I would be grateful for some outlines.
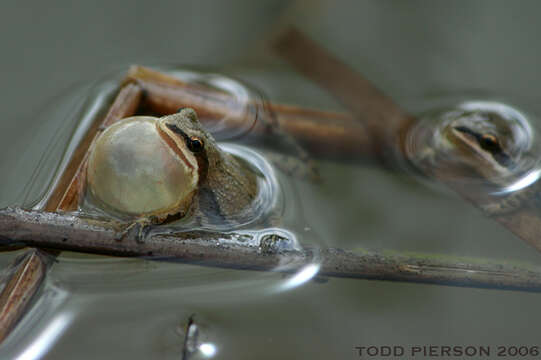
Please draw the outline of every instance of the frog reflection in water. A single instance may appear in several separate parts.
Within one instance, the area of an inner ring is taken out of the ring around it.
[[[221,222],[235,224],[250,214],[250,208],[258,192],[257,174],[241,160],[221,150],[213,138],[201,125],[194,110],[185,107],[177,113],[159,118],[144,116],[136,116],[124,119],[108,127],[99,137],[91,150],[87,167],[86,182],[87,190],[93,200],[106,210],[143,226],[166,223],[190,215],[200,224]]]
[[[522,142],[527,141],[525,137],[519,134],[525,130],[517,124],[509,121],[496,112],[488,111],[463,111],[451,114],[452,120],[446,123],[441,133],[445,140],[456,150],[461,161],[474,169],[485,179],[501,189],[507,188],[517,177],[518,161],[523,161],[522,154],[526,147]],[[512,192],[494,202],[483,205],[482,209],[489,215],[496,216],[504,215],[515,211],[522,207],[537,196],[538,186],[529,186],[529,187]]]

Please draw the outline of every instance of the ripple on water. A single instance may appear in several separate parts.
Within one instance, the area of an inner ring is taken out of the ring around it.
[[[478,194],[492,201],[501,201],[504,197],[515,196],[516,194],[534,189],[541,174],[541,148],[538,140],[539,132],[528,115],[504,103],[493,101],[465,101],[460,103],[427,112],[420,116],[420,120],[407,136],[405,147],[408,158],[418,170],[425,174],[434,175],[455,187],[461,188],[470,193]]]

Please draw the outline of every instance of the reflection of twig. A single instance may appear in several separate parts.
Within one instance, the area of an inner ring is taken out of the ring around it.
[[[199,330],[194,320],[195,315],[193,313],[189,318],[185,330],[182,355],[181,360],[189,360],[189,359],[195,350],[197,345],[198,338],[198,334]]]
[[[383,156],[388,153],[404,157],[403,144],[403,137],[415,122],[414,118],[406,113],[395,103],[381,92],[372,84],[358,73],[344,64],[294,28],[290,28],[277,38],[275,49],[301,72],[321,85],[345,105],[362,123],[368,132],[367,136],[372,139],[376,147]],[[541,252],[541,217],[528,209],[523,209],[514,213],[495,217],[494,219]],[[460,195],[478,208],[481,204],[481,200],[478,196],[467,189],[451,182],[446,172],[435,172],[428,175],[433,177],[449,186]]]
[[[386,254],[371,252],[350,252],[338,249],[317,249],[308,247],[301,251],[263,251],[257,246],[236,245],[233,241],[219,241],[235,235],[224,233],[194,232],[150,235],[144,242],[138,241],[136,231],[128,233],[123,238],[110,222],[83,219],[70,215],[7,208],[0,210],[0,244],[5,245],[22,243],[31,246],[121,256],[146,256],[158,259],[168,259],[211,266],[239,269],[294,272],[315,261],[321,266],[318,275],[340,277],[402,281],[460,286],[506,289],[541,292],[541,270],[536,267],[523,267],[506,264],[497,264],[486,262],[473,262],[450,257],[416,256]]]
[[[16,259],[9,269],[10,274],[0,296],[0,343],[4,340],[26,310],[31,300],[40,287],[52,258],[48,254],[36,249],[32,249]]]

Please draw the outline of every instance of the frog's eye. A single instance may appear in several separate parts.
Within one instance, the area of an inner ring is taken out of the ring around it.
[[[187,142],[188,149],[194,153],[196,153],[201,152],[204,148],[204,142],[199,138],[195,136],[193,136],[189,138]]]
[[[481,147],[485,150],[490,151],[497,151],[501,150],[500,144],[496,136],[495,136],[491,134],[482,134],[479,138],[479,143]]]

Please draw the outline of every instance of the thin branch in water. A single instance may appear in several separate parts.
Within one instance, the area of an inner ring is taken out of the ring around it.
[[[195,316],[193,313],[189,318],[185,330],[184,340],[183,343],[182,360],[189,360],[191,356],[197,348],[198,339],[199,331],[198,327],[194,320]]]
[[[172,260],[209,266],[228,268],[293,273],[307,266],[318,266],[320,276],[399,281],[445,285],[541,292],[541,269],[534,266],[521,266],[509,264],[496,264],[485,260],[471,261],[456,257],[398,255],[373,252],[354,252],[331,248],[325,249],[306,247],[302,250],[278,250],[263,244],[252,246],[236,243],[232,239],[239,235],[233,233],[187,232],[160,234],[151,234],[141,243],[135,230],[122,237],[119,229],[109,221],[85,220],[73,215],[30,211],[14,208],[0,209],[0,245],[6,246],[23,243],[29,246],[119,256],[139,256],[162,260]]]
[[[48,267],[52,262],[52,258],[49,254],[37,249],[30,249],[17,258],[8,270],[10,274],[0,295],[0,343],[4,341],[14,327],[26,311],[33,298],[40,288],[45,278]]]

